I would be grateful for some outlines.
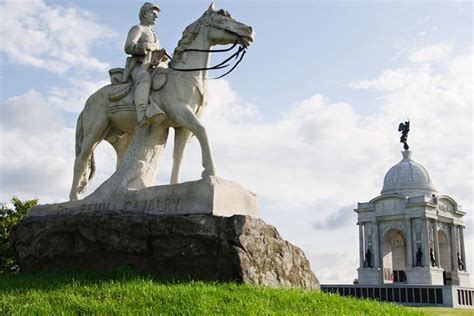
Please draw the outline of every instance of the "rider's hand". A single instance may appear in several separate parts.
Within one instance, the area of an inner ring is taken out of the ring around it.
[[[144,48],[146,52],[155,50],[157,49],[156,44],[157,43],[145,43],[143,44],[143,48]]]
[[[166,61],[168,59],[166,50],[163,48],[159,51],[161,51],[161,61]]]

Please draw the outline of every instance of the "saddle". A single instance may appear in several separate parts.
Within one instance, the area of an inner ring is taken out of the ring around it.
[[[135,87],[130,76],[127,82],[122,82],[124,68],[114,68],[109,70],[111,84],[108,88],[107,95],[109,102],[109,111],[112,113],[123,111],[135,111],[134,96]],[[152,74],[152,81],[150,94],[161,89],[166,84],[168,69],[159,67]],[[161,108],[161,102],[159,95],[155,95],[153,99],[151,97],[150,100],[151,104],[154,109],[147,110],[147,116],[153,116],[160,113],[164,113]]]

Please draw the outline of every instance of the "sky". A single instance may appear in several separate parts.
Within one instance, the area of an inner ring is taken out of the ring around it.
[[[471,1],[215,1],[215,7],[226,9],[238,20],[252,26],[256,33],[256,39],[235,71],[222,79],[208,81],[209,101],[203,121],[207,129],[219,177],[238,182],[259,196],[262,220],[277,228],[284,238],[303,249],[321,283],[351,283],[357,277],[358,257],[358,238],[357,217],[353,210],[359,202],[366,202],[379,195],[386,171],[401,160],[402,146],[399,142],[398,123],[410,119],[411,127],[408,142],[413,153],[412,158],[427,169],[438,191],[455,199],[466,210],[465,231],[468,270],[474,271],[473,243],[474,239],[473,109],[473,10]],[[72,177],[76,120],[88,96],[109,82],[108,68],[123,67],[126,57],[123,46],[128,30],[138,22],[138,11],[143,1],[58,1],[36,0],[20,1],[0,0],[0,201],[7,202],[15,195],[22,199],[39,198],[40,204],[67,201]],[[186,26],[198,18],[209,6],[209,1],[163,1],[157,3],[162,9],[154,28],[163,47],[172,52]],[[96,150],[97,174],[89,193],[114,172],[115,156],[111,145],[102,142]],[[183,164],[182,181],[198,180],[201,174],[199,145],[195,139],[190,145]],[[169,181],[172,144],[168,145],[156,184],[165,184]],[[217,53],[212,60],[216,62],[225,58]]]

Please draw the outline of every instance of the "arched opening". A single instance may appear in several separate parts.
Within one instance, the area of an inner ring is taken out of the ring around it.
[[[383,238],[382,245],[383,266],[384,278],[384,283],[401,283],[406,282],[405,265],[406,267],[405,248],[405,241],[401,230],[391,229],[386,232]]]
[[[439,257],[440,255],[439,261],[440,265],[446,272],[451,271],[452,271],[451,252],[451,247],[448,240],[447,236],[445,232],[441,230],[438,231],[439,253]]]

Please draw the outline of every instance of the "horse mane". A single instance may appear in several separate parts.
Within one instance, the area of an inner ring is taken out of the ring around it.
[[[181,59],[185,49],[193,42],[199,33],[201,26],[207,15],[206,11],[200,18],[186,27],[182,34],[183,34],[182,38],[179,40],[178,45],[175,49],[173,55],[173,63],[178,63]]]

